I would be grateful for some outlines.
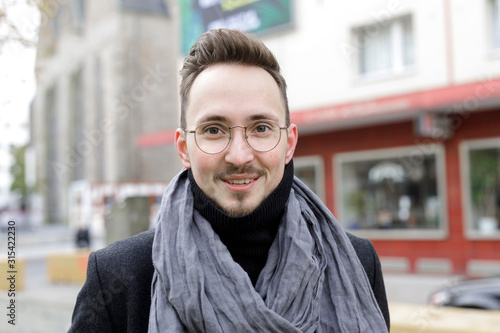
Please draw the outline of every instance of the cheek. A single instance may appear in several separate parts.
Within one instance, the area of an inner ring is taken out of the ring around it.
[[[205,176],[208,174],[212,173],[216,166],[217,165],[215,160],[212,156],[202,153],[198,154],[195,154],[191,155],[191,164],[193,171],[197,173],[201,176]]]
[[[276,149],[270,152],[269,159],[270,162],[275,166],[279,167],[284,166],[286,159],[286,150],[281,147],[283,149]]]
[[[277,176],[279,175],[283,172],[285,163],[285,158],[283,154],[274,152],[268,156],[266,166],[269,172],[273,179],[273,183],[276,179],[277,180],[282,178]]]

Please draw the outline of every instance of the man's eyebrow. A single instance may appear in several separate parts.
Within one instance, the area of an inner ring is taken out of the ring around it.
[[[261,114],[256,114],[252,115],[249,117],[248,118],[249,121],[262,120],[271,120],[278,121],[278,119],[275,114],[269,113],[265,113]]]
[[[204,116],[198,120],[197,124],[201,124],[201,123],[214,121],[221,122],[228,124],[232,122],[226,117],[221,115],[213,114],[209,114]],[[248,121],[265,120],[271,120],[278,121],[278,119],[276,115],[272,113],[260,113],[258,114],[254,114],[248,117],[247,118]]]
[[[227,123],[228,119],[226,117],[219,115],[208,115],[204,116],[198,120],[198,124],[204,123],[205,122],[216,121],[223,122]]]

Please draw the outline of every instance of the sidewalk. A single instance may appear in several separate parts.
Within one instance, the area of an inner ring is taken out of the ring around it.
[[[15,326],[8,324],[9,317],[3,315],[0,324],[0,332],[11,333],[60,333],[67,332],[71,322],[71,317],[76,297],[82,285],[47,284],[36,288],[27,288],[16,293],[15,301],[16,307],[16,313]],[[6,293],[1,293],[0,300],[1,307],[7,311],[6,307],[11,298],[7,297]]]
[[[408,274],[396,274],[384,273],[384,279],[388,300],[392,303],[407,303],[424,305],[428,303],[428,298],[431,293],[445,286],[450,286],[456,283],[461,276],[455,275],[430,275]]]
[[[67,332],[71,322],[71,317],[77,295],[82,286],[82,283],[50,283],[46,267],[46,259],[49,255],[75,251],[74,231],[64,226],[49,226],[35,230],[27,230],[21,229],[16,231],[16,259],[25,261],[24,288],[15,292],[15,297],[9,297],[7,290],[0,290],[0,308],[5,310],[0,315],[0,332],[4,333],[52,333]],[[15,303],[15,326],[8,323],[7,308],[13,299]],[[97,249],[103,246],[103,240],[94,238],[92,244],[92,249]],[[6,233],[0,233],[2,246],[7,238]],[[2,278],[6,273],[2,271]]]

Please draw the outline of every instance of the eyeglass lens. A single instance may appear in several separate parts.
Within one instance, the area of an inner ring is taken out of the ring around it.
[[[281,134],[281,129],[278,124],[272,121],[256,121],[245,127],[239,126],[228,127],[226,124],[214,122],[204,123],[198,126],[195,131],[195,140],[199,148],[203,151],[209,154],[214,154],[222,152],[230,143],[233,133],[235,128],[242,128],[245,132],[245,139],[249,146],[256,151],[263,152],[269,151],[276,147],[280,140]]]

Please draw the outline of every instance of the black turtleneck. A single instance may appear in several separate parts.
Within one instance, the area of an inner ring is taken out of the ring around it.
[[[253,212],[241,217],[234,217],[227,214],[214,204],[199,187],[194,180],[191,169],[188,173],[194,195],[194,207],[203,217],[207,219],[228,249],[235,261],[246,271],[255,286],[259,275],[266,262],[269,249],[276,235],[292,185],[294,172],[293,167],[293,160],[285,166],[283,178],[276,188]]]

